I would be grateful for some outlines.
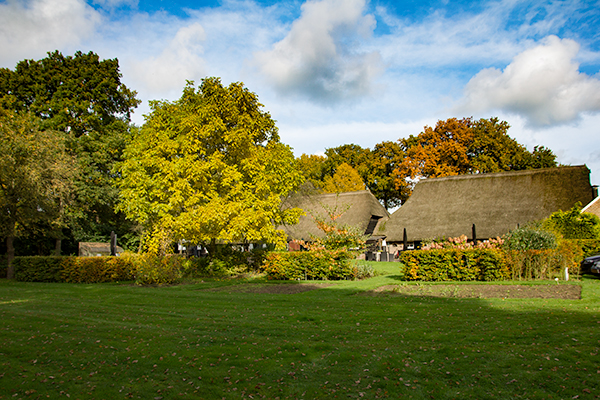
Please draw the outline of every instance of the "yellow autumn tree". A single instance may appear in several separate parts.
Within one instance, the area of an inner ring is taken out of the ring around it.
[[[285,233],[275,226],[296,223],[303,210],[280,208],[281,199],[301,185],[302,178],[290,147],[281,143],[274,120],[263,110],[256,95],[244,87],[242,83],[233,83],[225,88],[218,78],[205,78],[197,91],[191,81],[185,88],[181,99],[174,102],[164,101],[151,101],[152,112],[125,152],[125,159],[120,168],[121,209],[128,217],[144,227],[149,236],[149,251],[161,253],[166,250],[162,244],[182,240],[214,247],[215,242],[260,241],[276,244],[285,244]]]
[[[323,191],[326,193],[338,193],[365,190],[365,185],[360,175],[356,170],[346,163],[343,163],[338,166],[334,175],[325,177],[323,187]]]

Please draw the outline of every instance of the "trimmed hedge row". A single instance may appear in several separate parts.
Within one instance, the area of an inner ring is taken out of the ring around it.
[[[501,250],[491,249],[470,249],[466,250],[444,249],[442,250],[420,250],[403,252],[400,256],[400,261],[404,266],[404,275],[407,280],[436,281],[489,281],[506,279],[509,271]]]
[[[83,283],[95,283],[134,280],[132,259],[128,257],[86,257],[64,256],[27,256],[25,257],[16,257],[13,261],[15,269],[15,279],[19,281],[32,282],[60,282]]]
[[[344,250],[319,250],[321,251],[299,252],[272,252],[268,254],[263,264],[262,270],[266,273],[269,280],[335,280],[354,279],[358,273],[357,268],[353,267],[351,261],[355,257],[351,252]]]
[[[420,250],[401,253],[400,260],[404,267],[404,275],[407,280],[432,281],[485,281],[533,279],[547,279],[560,276],[566,266],[574,274],[579,273],[579,263],[582,258],[581,248],[570,242],[564,241],[558,248],[550,250],[527,250],[473,249],[459,250],[455,249],[443,250]]]

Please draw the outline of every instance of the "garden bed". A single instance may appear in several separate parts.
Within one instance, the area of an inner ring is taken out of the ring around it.
[[[442,285],[390,285],[382,286],[369,292],[369,294],[391,294],[421,296],[445,297],[468,298],[542,298],[565,299],[581,299],[581,286],[573,284],[524,285],[467,285],[446,284]]]

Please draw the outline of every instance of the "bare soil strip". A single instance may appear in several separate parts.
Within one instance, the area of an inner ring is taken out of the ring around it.
[[[421,296],[445,297],[466,298],[517,298],[572,299],[581,299],[581,286],[572,284],[525,285],[450,285],[388,285],[380,287],[370,292],[371,295],[383,294]]]

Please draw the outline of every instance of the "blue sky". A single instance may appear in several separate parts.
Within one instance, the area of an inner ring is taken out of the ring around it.
[[[509,134],[530,149],[539,144],[551,148],[563,164],[587,164],[592,170],[592,183],[600,184],[600,1],[533,1],[521,0],[465,1],[437,0],[428,1],[326,0],[298,1],[84,0],[0,0],[0,66],[13,68],[19,60],[43,58],[48,51],[59,50],[68,56],[77,50],[97,52],[102,58],[119,58],[124,83],[136,91],[143,103],[133,117],[141,125],[150,99],[179,99],[186,80],[200,81],[205,76],[218,76],[226,83],[242,80],[277,121],[282,141],[292,146],[297,155],[321,153],[327,148],[353,142],[364,147],[422,132],[424,126],[451,117],[498,117],[511,123]]]

